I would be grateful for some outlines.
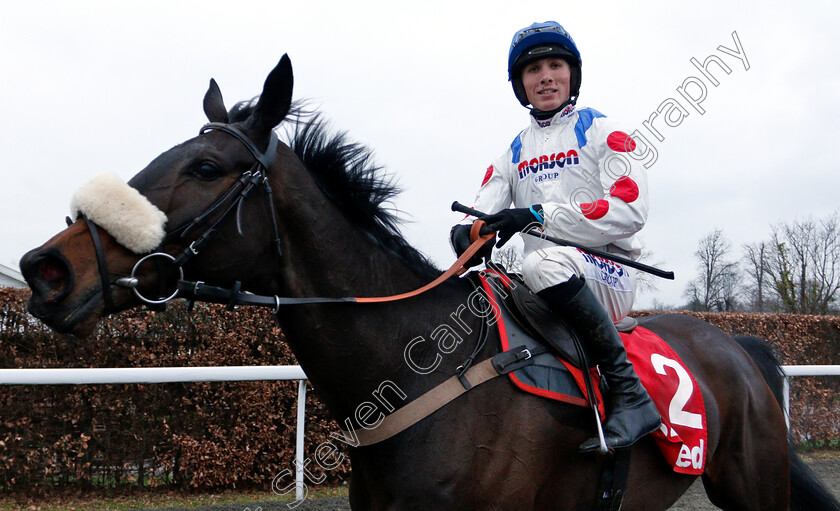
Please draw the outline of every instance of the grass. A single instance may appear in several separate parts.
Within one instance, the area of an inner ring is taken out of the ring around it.
[[[840,438],[831,438],[833,439],[821,440],[805,440],[797,444],[797,448],[802,452],[806,452],[823,450],[831,452],[840,450]]]
[[[135,494],[116,495],[108,497],[97,495],[76,493],[27,499],[11,496],[0,496],[0,511],[118,511],[132,509],[143,509],[173,507],[193,508],[219,504],[241,504],[245,505],[257,502],[276,501],[290,501],[294,497],[278,495],[269,491],[245,491],[228,490],[211,494],[195,494],[172,491],[164,493],[151,493],[139,492]],[[332,488],[310,489],[307,499],[346,496],[348,492],[346,486]]]
[[[798,452],[799,455],[804,461],[808,462],[821,460],[836,459],[840,458],[840,449],[834,448],[824,449],[826,448],[804,451]]]

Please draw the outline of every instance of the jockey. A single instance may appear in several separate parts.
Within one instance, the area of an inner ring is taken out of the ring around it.
[[[532,24],[514,34],[508,58],[508,71],[514,94],[523,106],[531,105],[529,125],[519,133],[507,149],[488,167],[473,207],[491,214],[483,220],[500,236],[496,248],[505,244],[514,234],[535,226],[549,235],[638,260],[642,247],[634,235],[645,224],[648,208],[648,190],[645,170],[626,154],[635,149],[635,141],[596,109],[576,107],[582,76],[580,53],[568,32],[555,21]],[[525,258],[522,268],[525,283],[581,334],[609,386],[604,431],[608,448],[625,448],[660,427],[660,416],[633,369],[614,324],[630,312],[637,287],[633,270],[613,262],[531,236],[524,236]],[[459,224],[451,230],[452,246],[459,256],[470,244],[469,225]],[[601,446],[597,436],[581,444],[581,451],[595,451]],[[471,262],[478,265],[491,251],[492,239]]]

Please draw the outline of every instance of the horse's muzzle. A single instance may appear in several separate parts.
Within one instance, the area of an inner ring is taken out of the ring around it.
[[[75,279],[71,264],[67,260],[56,248],[39,248],[30,251],[23,256],[20,262],[21,272],[32,290],[32,294],[27,305],[27,310],[34,316],[41,320],[49,326],[59,332],[74,332],[78,327],[80,316],[86,315],[81,311],[79,306],[69,303],[68,297],[74,289]]]
[[[70,294],[74,284],[74,277],[71,266],[58,250],[51,248],[38,248],[30,251],[23,256],[20,262],[20,267],[23,275],[33,292],[33,296],[39,303],[48,304],[55,304],[60,302]]]

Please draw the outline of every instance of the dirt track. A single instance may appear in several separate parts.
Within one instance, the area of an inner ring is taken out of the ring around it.
[[[709,511],[719,509],[710,503],[706,497],[699,479],[692,488],[670,509],[676,511]],[[808,464],[839,499],[840,497],[840,458],[836,459],[815,461]],[[287,511],[289,502],[276,502],[260,502],[244,505],[222,505],[194,508],[194,511]],[[293,509],[297,511],[349,511],[350,508],[346,498],[340,497],[305,501]],[[154,511],[184,511],[184,508],[158,508]],[[139,511],[151,511],[149,510],[135,510]]]

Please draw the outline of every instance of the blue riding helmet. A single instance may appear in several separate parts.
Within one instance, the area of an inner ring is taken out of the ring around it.
[[[581,79],[582,60],[578,49],[571,36],[559,23],[552,21],[535,23],[516,32],[513,37],[509,51],[508,64],[508,73],[515,95],[524,107],[529,104],[521,79],[522,68],[529,63],[543,58],[554,57],[562,58],[568,62],[571,69],[570,96],[575,99],[579,94]]]

